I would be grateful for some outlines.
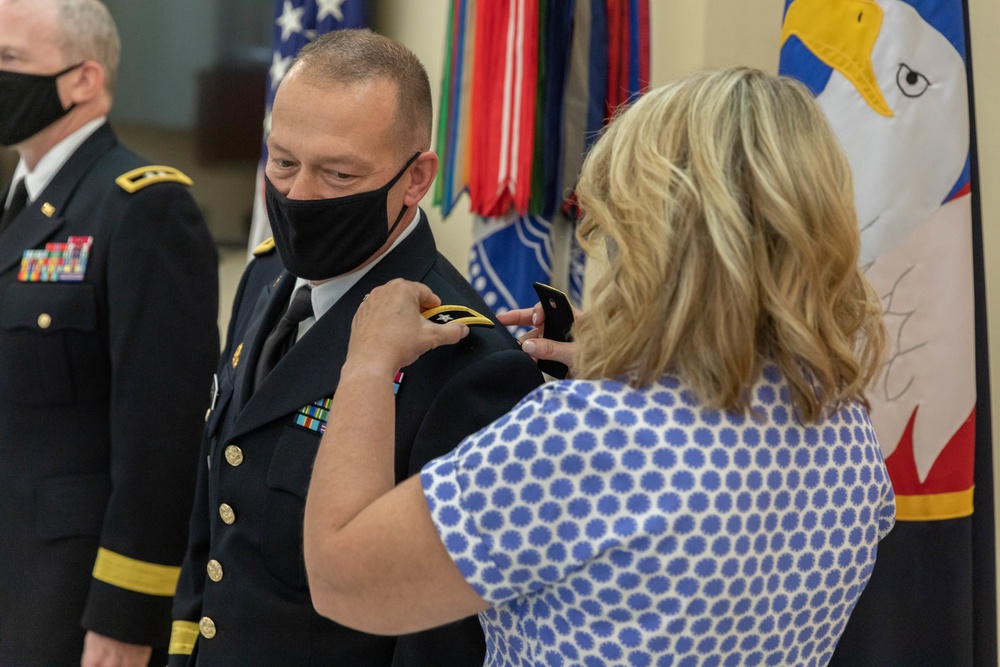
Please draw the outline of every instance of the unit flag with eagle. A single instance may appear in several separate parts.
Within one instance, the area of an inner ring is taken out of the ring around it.
[[[964,0],[786,0],[779,72],[802,80],[816,96],[848,156],[852,169],[862,243],[862,267],[881,298],[891,346],[885,369],[870,393],[872,417],[896,494],[898,523],[880,547],[872,578],[851,618],[831,665],[996,665],[996,640],[991,456],[981,241],[970,98],[971,72]]]

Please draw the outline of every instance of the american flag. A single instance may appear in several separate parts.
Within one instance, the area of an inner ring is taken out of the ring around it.
[[[267,157],[266,140],[270,129],[272,104],[278,85],[301,48],[319,35],[337,29],[366,27],[370,21],[366,0],[276,0],[274,14],[273,51],[268,76],[263,141],[258,169],[248,251],[252,251],[260,242],[271,236],[270,226],[267,219],[263,196],[264,186],[264,167]]]

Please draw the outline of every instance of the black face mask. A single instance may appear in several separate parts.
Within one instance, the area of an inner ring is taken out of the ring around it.
[[[324,280],[355,270],[384,245],[401,220],[408,206],[403,206],[394,223],[389,228],[386,210],[388,192],[421,153],[417,152],[387,184],[379,189],[341,197],[317,200],[292,200],[278,192],[269,179],[265,178],[265,200],[276,248],[286,269],[294,275],[307,280]]]
[[[46,128],[69,112],[76,104],[71,104],[69,108],[63,109],[58,93],[57,78],[81,66],[82,62],[51,75],[30,74],[8,71],[0,71],[0,145],[7,146],[18,144]]]

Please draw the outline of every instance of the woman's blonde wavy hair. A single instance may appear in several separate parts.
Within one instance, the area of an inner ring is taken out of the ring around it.
[[[573,374],[579,378],[626,378],[635,386],[646,386],[668,371],[684,378],[707,406],[742,411],[749,409],[749,390],[765,362],[777,364],[790,386],[792,400],[801,421],[809,424],[850,398],[866,402],[863,391],[881,367],[886,337],[879,300],[858,267],[860,242],[850,167],[821,111],[804,85],[745,67],[700,73],[649,91],[616,118],[587,156],[576,192],[584,215],[577,234],[586,251],[607,250],[610,270],[596,285],[589,311],[573,331],[578,344]]]

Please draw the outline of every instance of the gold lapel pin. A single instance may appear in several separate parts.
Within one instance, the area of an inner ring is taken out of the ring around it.
[[[242,341],[236,349],[233,355],[232,360],[232,367],[235,369],[238,365],[243,345]]]
[[[51,218],[54,214],[56,210],[54,206],[50,202],[45,202],[41,208],[41,212],[47,217]]]

